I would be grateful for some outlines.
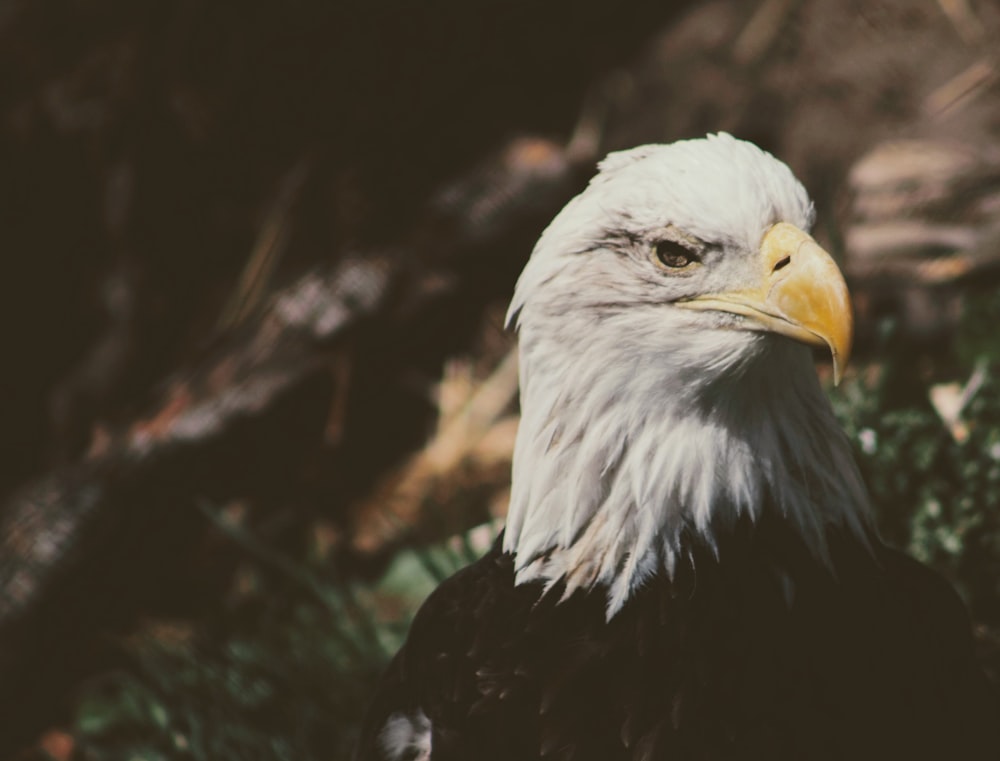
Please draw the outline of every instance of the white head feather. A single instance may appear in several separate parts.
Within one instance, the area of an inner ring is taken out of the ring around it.
[[[692,242],[706,251],[704,287],[733,286],[749,273],[762,236],[773,223],[788,222],[808,231],[813,221],[812,202],[786,165],[750,143],[723,134],[665,145],[649,145],[609,155],[587,189],[565,207],[542,235],[517,284],[507,321],[519,329],[522,418],[514,455],[512,495],[503,548],[516,555],[517,582],[565,580],[566,593],[600,584],[607,587],[609,619],[648,576],[660,571],[670,574],[692,540],[715,548],[716,535],[745,515],[756,520],[767,501],[800,533],[820,559],[826,556],[826,530],[834,524],[864,536],[868,520],[867,496],[849,446],[820,387],[808,348],[781,336],[736,329],[742,317],[714,312],[694,312],[672,306],[692,285],[688,278],[664,278],[649,252],[664,235]]]

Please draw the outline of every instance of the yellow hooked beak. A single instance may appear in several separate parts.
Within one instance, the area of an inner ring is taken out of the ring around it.
[[[788,223],[777,223],[764,234],[759,251],[759,283],[749,288],[701,296],[676,304],[682,307],[699,310],[723,311],[743,316],[756,323],[752,328],[777,333],[810,345],[828,347],[832,355],[835,384],[839,382],[850,355],[853,329],[853,318],[849,293],[842,274],[831,256],[808,234]]]

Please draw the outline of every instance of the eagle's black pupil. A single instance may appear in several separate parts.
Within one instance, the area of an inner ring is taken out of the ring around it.
[[[686,266],[692,262],[696,257],[692,252],[681,244],[673,241],[660,241],[656,247],[656,255],[658,259],[664,266],[672,268],[681,268]]]

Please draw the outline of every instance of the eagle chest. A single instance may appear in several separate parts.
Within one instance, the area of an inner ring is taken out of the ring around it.
[[[514,587],[511,557],[496,553],[463,572],[432,599],[417,621],[399,664],[404,681],[418,686],[416,698],[434,727],[434,759],[587,759],[754,758],[766,753],[773,758],[837,758],[843,756],[844,696],[850,694],[852,675],[861,665],[852,655],[861,632],[850,633],[856,616],[847,616],[835,597],[825,593],[822,607],[801,600],[790,609],[781,575],[762,567],[730,573],[720,566],[652,580],[609,623],[601,592],[578,593],[561,603],[558,587],[543,595],[540,583]],[[877,698],[869,694],[854,701],[860,709]]]

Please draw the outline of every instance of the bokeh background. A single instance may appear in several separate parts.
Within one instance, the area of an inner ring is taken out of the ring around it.
[[[946,574],[969,604],[984,668],[1000,677],[1000,65],[1000,7],[988,0],[718,0],[707,2],[301,0],[269,2],[4,0],[0,7],[0,248],[5,266],[0,286],[0,759],[346,759],[374,682],[401,639],[416,606],[441,578],[486,550],[503,520],[516,420],[516,360],[501,321],[513,283],[543,225],[586,181],[606,151],[724,130],[755,141],[788,162],[809,188],[818,208],[817,236],[841,261],[857,301],[858,353],[843,385],[830,392],[872,489],[885,537]]]

